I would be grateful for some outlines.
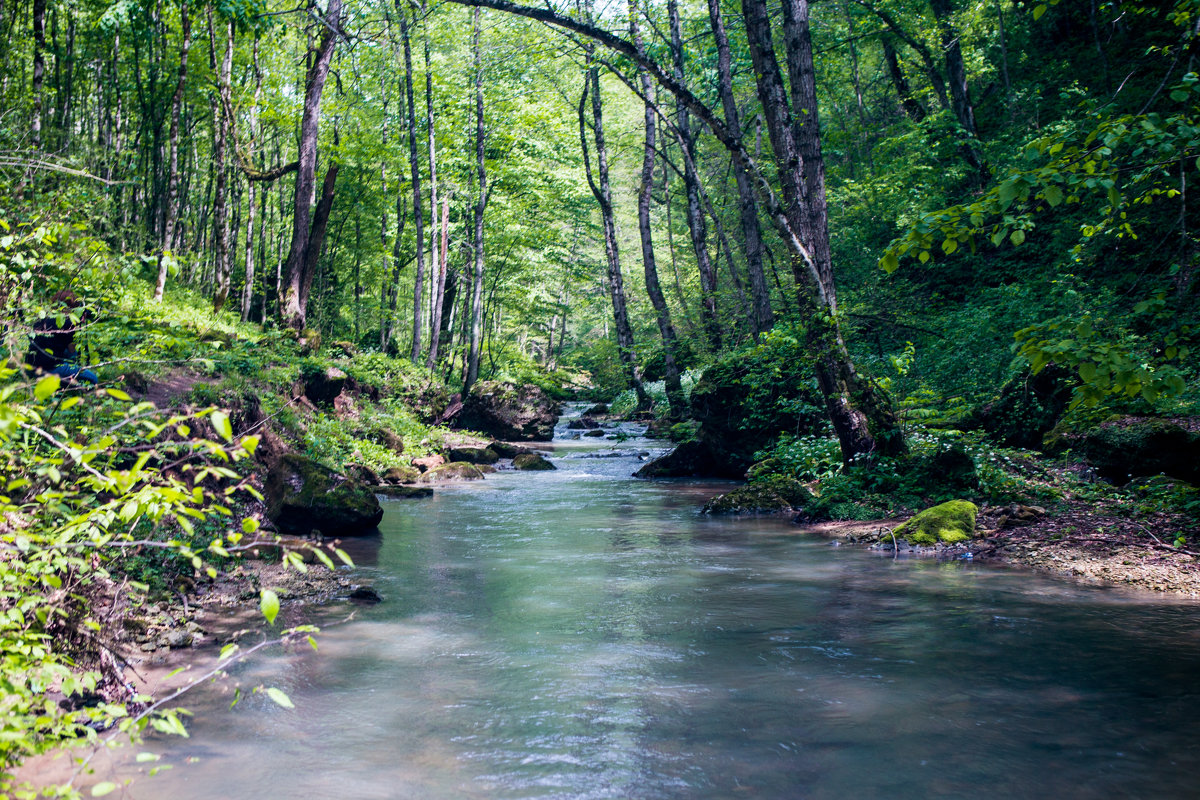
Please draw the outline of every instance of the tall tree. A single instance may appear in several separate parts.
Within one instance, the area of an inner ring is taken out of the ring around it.
[[[720,349],[722,336],[717,313],[716,295],[717,283],[716,270],[708,250],[707,225],[701,198],[702,189],[698,172],[696,143],[686,102],[677,97],[675,129],[685,161],[684,178],[686,202],[686,218],[700,277],[702,316],[709,344],[715,350]],[[677,0],[667,0],[671,40],[672,63],[676,84],[686,88],[685,58],[680,17]]]
[[[677,360],[677,338],[658,276],[652,235],[651,198],[656,160],[657,108],[649,99],[652,95],[651,79],[644,67],[638,66],[638,77],[642,95],[647,98],[644,104],[644,147],[638,194],[638,217],[646,290],[655,312],[663,346],[664,382],[670,414],[673,419],[679,419],[685,414],[686,406]],[[640,52],[645,52],[638,22],[639,11],[636,0],[629,0],[629,21],[631,38]],[[551,336],[555,324],[551,321]]]
[[[213,310],[219,312],[227,301],[230,288],[232,262],[229,239],[230,234],[228,213],[229,173],[226,162],[226,151],[229,139],[230,117],[225,110],[231,107],[231,77],[234,43],[234,24],[231,17],[225,24],[226,31],[225,44],[218,74],[218,97],[213,105],[215,187],[213,225],[213,232],[215,244],[215,290],[213,300]],[[211,49],[210,64],[215,58],[216,43],[211,7],[209,13],[209,33]]]
[[[475,153],[478,196],[474,208],[473,259],[474,266],[470,326],[470,342],[463,388],[464,396],[478,378],[483,333],[484,217],[488,196],[485,160],[485,138],[482,52],[480,43],[481,27],[481,10],[477,7],[474,11],[472,48],[474,71],[475,127]]]
[[[172,100],[171,120],[168,141],[170,152],[169,156],[167,192],[164,229],[158,256],[158,272],[154,295],[154,302],[161,302],[164,292],[170,264],[167,253],[174,250],[179,211],[179,153],[180,119],[187,74],[187,67],[191,36],[191,21],[188,11],[187,0],[182,0],[180,7],[180,19],[182,39],[180,47],[180,62],[174,94]]]
[[[734,158],[733,171],[738,193],[739,215],[753,303],[754,321],[752,328],[756,333],[768,330],[774,325],[774,316],[763,264],[764,247],[758,216],[758,207],[750,177],[744,167]],[[742,139],[740,116],[733,90],[731,52],[719,0],[708,0],[709,19],[717,50],[718,88],[729,136]]]
[[[422,294],[425,278],[424,227],[423,202],[420,177],[420,164],[418,155],[412,68],[411,45],[407,13],[398,0],[396,4],[401,32],[404,62],[405,95],[407,102],[407,117],[409,156],[413,197],[414,227],[416,238],[416,269],[413,292],[413,321],[410,359],[416,364],[420,360],[423,323],[423,299]]]
[[[285,283],[283,303],[283,316],[286,323],[295,330],[303,329],[306,321],[307,286],[311,287],[312,275],[308,272],[310,264],[314,269],[321,242],[315,235],[315,225],[310,229],[313,217],[310,206],[314,191],[317,160],[317,144],[321,99],[336,44],[341,34],[342,0],[329,0],[317,46],[310,53],[310,66],[307,73],[299,145],[298,162],[293,205],[292,237],[285,268]],[[325,178],[330,206],[337,172],[336,164],[330,166]],[[310,249],[316,251],[309,257]]]

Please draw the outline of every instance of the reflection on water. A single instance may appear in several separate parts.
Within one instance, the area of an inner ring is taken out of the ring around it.
[[[1200,712],[1200,626],[1193,603],[1155,601],[969,565],[892,561],[804,536],[784,521],[703,519],[696,509],[720,484],[633,481],[640,441],[569,444],[556,450],[557,472],[495,474],[482,484],[447,488],[431,500],[389,503],[376,564],[363,570],[387,600],[320,636],[320,654],[298,651],[256,660],[234,676],[244,685],[274,684],[288,692],[299,708],[288,712],[254,696],[228,712],[228,686],[195,697],[191,739],[152,742],[175,770],[134,784],[135,798],[813,798],[1194,796],[1200,746],[1189,733]],[[620,458],[591,458],[598,446],[624,448]]]

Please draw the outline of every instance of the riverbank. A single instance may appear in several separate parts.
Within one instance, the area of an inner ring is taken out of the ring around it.
[[[1173,543],[1181,536],[1188,542],[1200,540],[1200,527],[1182,515],[1161,512],[1135,516],[1121,502],[1075,501],[1050,511],[1032,506],[982,508],[977,521],[977,537],[969,543],[934,547],[912,546],[900,541],[900,552],[903,556],[948,559],[965,559],[1014,568],[1027,569],[1096,585],[1107,585],[1200,599],[1200,553]],[[873,547],[892,553],[894,544],[889,532],[905,521],[905,517],[870,521],[836,521],[802,525],[803,530],[844,544]]]

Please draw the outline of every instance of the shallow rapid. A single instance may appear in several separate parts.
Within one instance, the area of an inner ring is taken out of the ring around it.
[[[1191,733],[1200,714],[1200,606],[962,563],[895,560],[828,543],[778,519],[712,519],[698,513],[703,500],[728,484],[637,480],[629,476],[656,446],[625,428],[618,438],[555,442],[556,472],[500,472],[481,482],[445,487],[429,500],[388,501],[379,539],[359,570],[386,600],[321,633],[319,654],[306,649],[258,658],[234,671],[238,683],[279,685],[298,706],[289,712],[254,694],[229,711],[230,687],[210,687],[191,697],[191,739],[157,738],[148,743],[173,770],[133,784],[134,798],[428,798],[662,798],[1195,797],[1200,745]]]

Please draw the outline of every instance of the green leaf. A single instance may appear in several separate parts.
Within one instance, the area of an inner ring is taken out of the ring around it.
[[[1063,192],[1058,186],[1051,184],[1045,187],[1043,194],[1048,204],[1053,207],[1059,206],[1063,199]]]
[[[942,249],[947,255],[951,254],[957,250],[958,246],[957,240],[948,238],[942,244]]]
[[[280,608],[280,602],[277,595],[273,590],[265,589],[261,591],[260,607],[262,612],[269,624],[273,624]]]
[[[897,256],[892,252],[888,252],[879,260],[879,266],[886,272],[890,274],[895,272],[899,266],[899,262]]]
[[[232,428],[228,414],[220,410],[212,412],[211,419],[214,428],[219,435],[227,441],[232,441],[233,435]]]
[[[116,783],[110,781],[106,781],[97,784],[91,788],[91,795],[94,797],[99,797],[109,794],[118,788]]]
[[[1014,179],[1005,182],[998,187],[998,197],[1001,210],[1007,210],[1019,194],[1018,180]]]
[[[241,526],[243,532],[247,534],[252,534],[258,530],[261,524],[256,519],[249,517],[243,519]]]
[[[108,395],[118,400],[128,402],[132,402],[132,397],[125,392],[121,390],[113,388],[109,388],[104,390]]]
[[[61,384],[60,376],[51,374],[45,376],[39,380],[35,386],[34,391],[35,398],[39,401],[44,401],[56,392],[57,392]]]
[[[265,691],[269,698],[278,705],[287,709],[294,709],[295,705],[286,694],[277,688],[273,687],[269,687]]]
[[[1047,5],[1043,3],[1034,7],[1032,14],[1034,21],[1039,20],[1043,14],[1047,11]]]
[[[1025,234],[1023,230],[1018,229],[1013,231],[1010,237],[1011,240],[1014,245],[1021,245],[1025,240]]]
[[[256,435],[242,437],[241,445],[245,451],[251,455],[253,455],[260,441],[260,437]]]

